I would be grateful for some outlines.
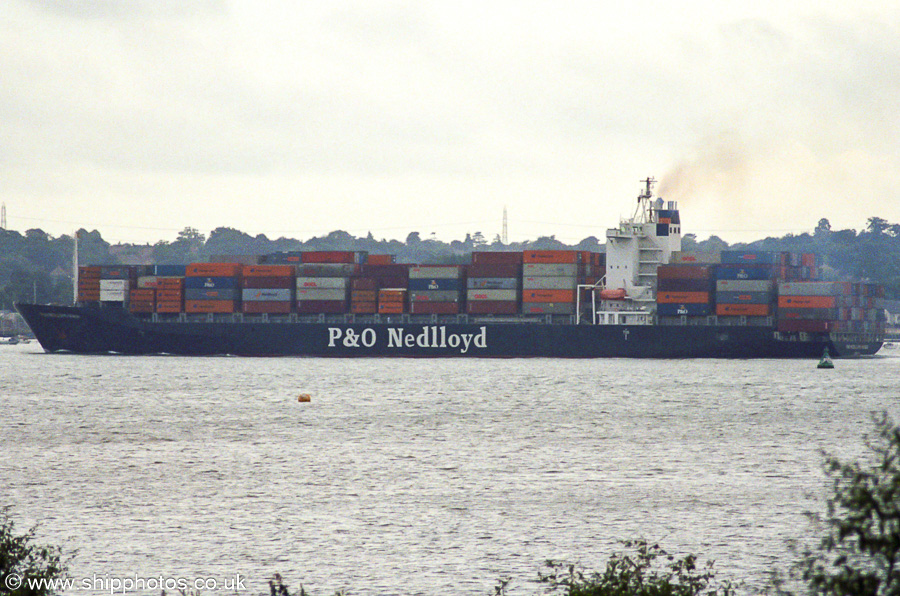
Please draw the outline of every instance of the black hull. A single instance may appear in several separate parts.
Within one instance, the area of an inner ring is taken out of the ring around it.
[[[850,338],[839,342],[827,336],[780,338],[772,327],[732,326],[583,325],[503,322],[405,322],[401,320],[375,323],[263,321],[231,317],[209,320],[141,319],[119,309],[86,308],[21,304],[17,307],[47,352],[202,355],[353,357],[529,357],[584,358],[618,357],[637,358],[820,358],[827,347],[832,357],[851,357],[875,354],[883,343],[873,338]]]

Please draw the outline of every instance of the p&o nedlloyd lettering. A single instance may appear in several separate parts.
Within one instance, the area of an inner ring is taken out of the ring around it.
[[[405,348],[458,349],[461,354],[468,353],[470,349],[475,348],[485,349],[487,345],[487,327],[482,325],[477,333],[448,333],[446,326],[425,326],[416,331],[412,331],[402,327],[387,327],[387,348]],[[377,338],[375,330],[371,328],[367,328],[360,332],[350,329],[344,329],[330,326],[328,347],[371,347],[376,344]]]

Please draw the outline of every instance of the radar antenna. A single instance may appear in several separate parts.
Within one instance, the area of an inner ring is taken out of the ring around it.
[[[634,221],[650,221],[647,219],[650,209],[650,201],[653,195],[653,186],[657,183],[656,179],[652,177],[649,177],[641,181],[645,185],[643,191],[637,196],[637,205],[634,217]]]

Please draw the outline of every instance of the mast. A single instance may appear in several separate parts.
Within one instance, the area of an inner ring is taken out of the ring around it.
[[[501,240],[504,245],[508,245],[508,237],[507,214],[507,209],[504,205],[503,212],[502,235]]]
[[[77,304],[78,296],[79,270],[78,269],[78,254],[79,248],[78,244],[79,236],[79,232],[75,231],[73,239],[73,259],[72,263],[73,271],[73,305]]]

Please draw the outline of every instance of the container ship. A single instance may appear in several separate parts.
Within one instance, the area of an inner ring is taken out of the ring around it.
[[[646,179],[633,215],[607,231],[605,252],[566,250],[527,250],[519,252],[474,252],[466,265],[419,265],[396,263],[394,256],[352,251],[305,251],[274,253],[240,261],[162,265],[77,267],[77,305],[71,306],[16,304],[43,348],[48,352],[198,355],[380,357],[533,357],[756,358],[820,358],[826,349],[833,358],[873,355],[883,345],[885,329],[884,290],[877,284],[823,280],[814,254],[737,250],[705,255],[682,251],[678,203],[652,196],[653,178]]]

